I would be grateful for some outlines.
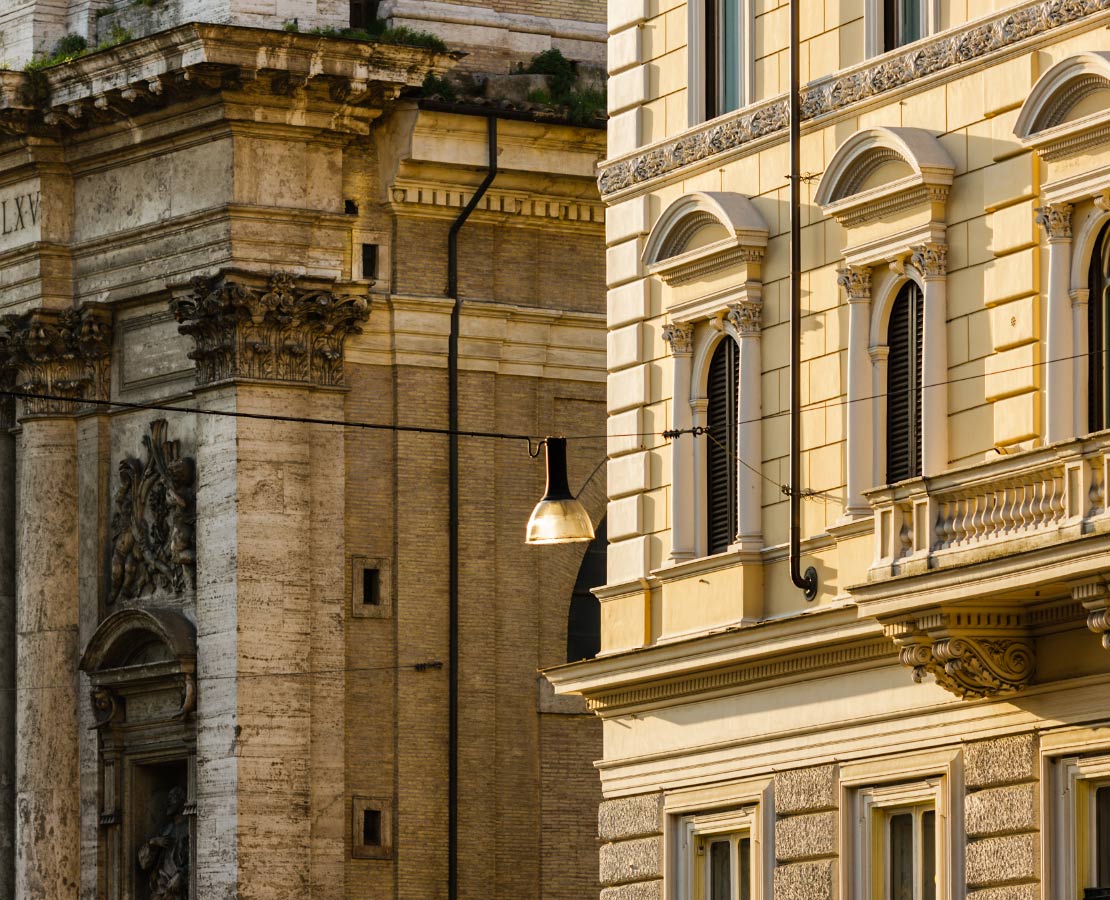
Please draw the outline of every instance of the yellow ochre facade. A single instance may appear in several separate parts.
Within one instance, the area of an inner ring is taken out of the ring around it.
[[[603,646],[599,658],[547,671],[558,692],[582,694],[603,722],[600,876],[603,900],[1094,900],[1110,895],[1110,546],[1108,372],[1110,341],[1110,1],[834,0],[801,3],[801,480],[789,485],[789,3],[772,0],[609,0],[609,153],[598,174],[607,209],[608,351],[608,578],[600,596]],[[789,490],[801,491],[801,568],[815,567],[819,589],[810,601],[789,578]]]

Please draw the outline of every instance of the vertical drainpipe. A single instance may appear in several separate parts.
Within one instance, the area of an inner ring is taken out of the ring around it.
[[[497,118],[491,114],[487,119],[488,159],[486,176],[466,206],[451,226],[448,238],[448,277],[447,296],[453,301],[448,348],[449,484],[448,512],[449,518],[449,746],[448,778],[448,900],[458,900],[459,702],[459,406],[459,377],[458,360],[461,305],[458,288],[458,234],[492,183],[497,173]]]
[[[816,569],[811,566],[801,574],[800,522],[801,516],[800,451],[801,429],[800,353],[801,341],[801,266],[800,213],[801,209],[800,132],[800,41],[799,12],[801,0],[790,0],[790,95],[789,102],[790,188],[790,421],[789,495],[790,519],[789,543],[790,574],[793,584],[803,591],[807,600],[813,600],[817,595],[818,579]]]

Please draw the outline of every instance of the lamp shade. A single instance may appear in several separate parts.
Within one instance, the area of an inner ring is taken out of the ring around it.
[[[546,454],[547,482],[544,496],[535,507],[528,521],[525,543],[539,545],[589,541],[594,538],[594,530],[588,514],[580,502],[570,493],[567,474],[566,438],[549,438],[544,441]]]

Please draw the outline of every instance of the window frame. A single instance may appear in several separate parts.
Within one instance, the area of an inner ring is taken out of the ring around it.
[[[871,860],[861,859],[860,872],[862,879],[860,897],[869,900],[892,900],[888,889],[889,873],[889,833],[886,827],[894,813],[910,812],[914,814],[915,835],[920,812],[931,811],[936,815],[935,827],[939,835],[941,831],[941,817],[937,810],[939,779],[930,779],[919,782],[869,787],[859,790],[859,825],[861,832],[859,844],[859,853],[869,855]],[[939,895],[941,864],[941,840],[935,840],[935,873]],[[914,871],[916,876],[921,862],[915,849]],[[876,827],[881,820],[883,824],[881,829]]]
[[[680,823],[679,852],[683,890],[678,896],[684,900],[710,900],[705,892],[705,870],[709,863],[708,853],[704,857],[696,848],[707,845],[717,839],[728,838],[730,845],[734,845],[734,839],[749,839],[749,896],[755,898],[760,873],[756,861],[757,854],[758,808],[753,804],[736,809],[683,816]]]
[[[868,0],[865,16],[865,54],[867,58],[898,52],[916,42],[897,45],[887,50],[885,40],[886,17],[885,8],[887,0]],[[920,24],[921,36],[918,40],[926,39],[939,31],[940,17],[940,5],[938,0],[921,0],[920,11]]]
[[[694,126],[735,111],[722,109],[719,101],[721,79],[718,71],[717,83],[711,92],[708,86],[708,68],[711,58],[719,64],[719,55],[716,50],[710,57],[706,43],[707,27],[710,19],[705,4],[714,3],[714,18],[720,18],[716,11],[720,3],[728,0],[694,0],[687,7],[688,25],[688,124]],[[737,0],[740,33],[737,40],[740,58],[738,77],[738,95],[736,109],[742,109],[755,101],[754,17],[753,0]],[[717,97],[716,111],[709,113],[708,104],[711,97]]]
[[[883,388],[885,399],[882,440],[884,445],[883,474],[882,486],[921,476],[923,472],[923,439],[922,428],[923,400],[923,368],[924,342],[922,333],[924,312],[924,291],[922,285],[912,278],[906,278],[895,290],[886,315],[886,328],[885,345],[888,351],[885,370],[886,382]],[[908,384],[907,392],[913,395],[908,399],[909,413],[906,437],[910,471],[895,478],[891,476],[891,410],[893,395],[891,388],[891,377],[896,348],[892,340],[891,328],[894,318],[894,313],[905,293],[908,307],[908,315],[905,352],[909,370],[907,377]]]
[[[1110,786],[1110,753],[1103,749],[1084,754],[1074,752],[1050,759],[1049,782],[1050,810],[1044,831],[1053,863],[1050,882],[1055,889],[1054,894],[1061,897],[1079,897],[1089,878],[1097,879],[1097,850],[1093,851],[1091,841],[1092,821],[1095,814],[1092,787]],[[1091,796],[1085,816],[1081,811],[1079,800],[1081,794]]]
[[[704,372],[698,372],[699,387],[703,386],[705,407],[704,425],[711,426],[710,417],[713,406],[711,377],[717,353],[724,347],[724,365],[734,368],[736,381],[730,398],[727,392],[724,401],[726,434],[721,435],[711,431],[699,447],[703,459],[699,468],[698,497],[704,497],[704,503],[700,504],[697,545],[705,548],[704,556],[712,556],[728,552],[735,544],[738,536],[740,507],[738,465],[739,449],[737,431],[739,423],[740,379],[740,348],[735,338],[725,332],[712,346],[705,359]],[[715,548],[712,544],[711,514],[714,503],[713,482],[710,458],[718,453],[725,453],[724,500],[729,504],[728,515],[730,534],[724,546]],[[714,439],[724,445],[723,449],[715,443]]]

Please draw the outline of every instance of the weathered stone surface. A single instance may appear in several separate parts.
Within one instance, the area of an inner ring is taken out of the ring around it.
[[[971,892],[967,894],[967,900],[1039,900],[1040,896],[1039,884],[1024,884],[990,888]]]
[[[659,836],[602,845],[600,852],[599,879],[603,885],[610,886],[662,877],[662,840]]]
[[[617,887],[606,888],[601,891],[600,900],[662,900],[663,892],[663,882],[659,880],[622,885]]]
[[[968,787],[984,787],[1034,779],[1036,775],[1036,744],[1034,734],[1021,734],[967,744],[965,748],[965,780]]]
[[[1038,876],[1038,834],[1023,834],[1003,837],[990,838],[969,843],[966,849],[966,877],[969,886],[987,885],[1032,880]]]
[[[974,837],[1036,830],[1038,826],[1036,791],[1036,784],[1028,783],[1013,786],[983,790],[967,795],[965,809],[965,818],[967,834]]]
[[[779,866],[774,870],[774,900],[830,900],[834,895],[834,860],[798,863]]]
[[[836,855],[837,819],[835,811],[789,817],[778,821],[775,828],[775,849],[777,859],[785,862],[823,856]]]
[[[779,815],[818,811],[835,808],[837,804],[837,786],[836,767],[831,765],[776,773],[774,787],[776,811]]]
[[[662,833],[663,793],[657,793],[604,801],[598,808],[598,837],[604,841],[612,841],[658,834]]]

